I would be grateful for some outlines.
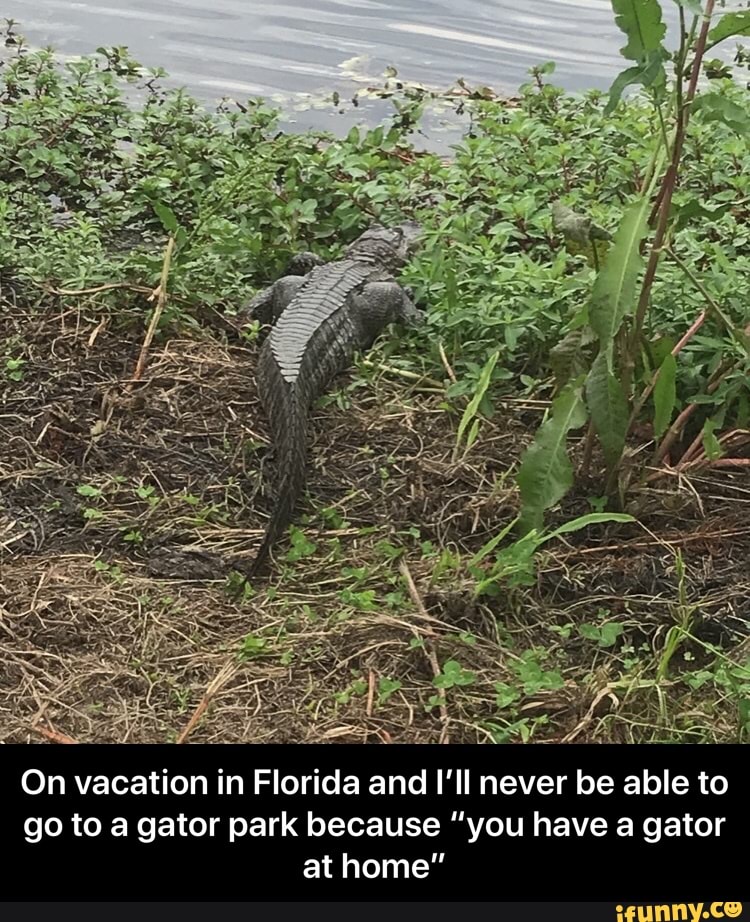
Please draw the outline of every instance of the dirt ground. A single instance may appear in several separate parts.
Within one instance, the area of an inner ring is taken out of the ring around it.
[[[665,721],[646,676],[674,621],[681,596],[674,552],[680,548],[688,568],[682,591],[696,611],[695,642],[680,649],[681,670],[714,662],[716,649],[736,663],[746,658],[750,600],[750,477],[740,470],[660,480],[648,491],[640,525],[605,526],[572,535],[542,559],[535,585],[475,599],[467,574],[439,575],[441,554],[476,551],[517,513],[513,468],[542,416],[543,402],[507,399],[464,460],[451,460],[457,420],[434,387],[377,367],[360,387],[342,379],[338,399],[314,410],[309,497],[299,514],[300,527],[317,552],[287,561],[288,541],[277,550],[277,563],[246,598],[237,598],[234,570],[251,561],[273,500],[273,461],[253,379],[257,346],[202,328],[155,340],[142,381],[131,380],[143,338],[142,313],[123,311],[115,322],[91,300],[73,309],[0,307],[0,338],[7,354],[26,356],[19,379],[0,378],[0,740],[11,742],[292,742],[484,742],[509,723],[496,701],[498,683],[521,688],[515,720],[542,716],[533,739],[592,741],[657,737]],[[670,725],[675,739],[736,739],[736,702],[689,691],[675,679]],[[575,626],[596,621],[602,611],[620,624],[636,658],[586,641]],[[529,650],[563,675],[562,688],[529,681],[518,668]],[[457,661],[474,676],[472,683],[437,694],[433,680],[447,661]],[[586,512],[591,487],[568,498],[558,521]]]

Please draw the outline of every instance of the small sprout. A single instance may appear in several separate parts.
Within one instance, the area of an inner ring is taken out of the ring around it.
[[[102,495],[102,490],[91,485],[83,484],[76,487],[76,492],[80,495],[86,497],[98,497]]]
[[[456,661],[450,660],[445,663],[443,667],[442,672],[433,679],[433,685],[438,688],[448,689],[457,686],[464,686],[473,684],[477,678],[473,672],[466,670]]]
[[[386,703],[392,695],[402,687],[402,683],[400,681],[383,677],[379,679],[378,690],[377,705],[380,706]]]
[[[238,659],[242,662],[246,661],[264,654],[267,643],[267,638],[263,638],[256,635],[251,634],[244,637],[241,643],[238,653]]]

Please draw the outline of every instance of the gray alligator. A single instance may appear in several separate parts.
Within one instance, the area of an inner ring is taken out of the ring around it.
[[[259,549],[247,575],[254,578],[268,558],[272,545],[281,537],[291,520],[304,486],[307,455],[307,418],[310,405],[323,394],[331,380],[350,365],[355,352],[369,348],[382,330],[392,322],[416,323],[421,316],[407,291],[396,282],[393,273],[405,264],[420,238],[420,226],[411,221],[390,229],[376,224],[348,247],[342,259],[324,265],[312,254],[304,253],[295,258],[287,275],[254,297],[243,312],[244,317],[274,324],[260,351],[257,376],[259,394],[270,423],[278,472],[277,500]]]

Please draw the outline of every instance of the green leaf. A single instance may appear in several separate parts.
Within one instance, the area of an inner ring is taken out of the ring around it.
[[[534,528],[541,530],[544,511],[557,503],[567,492],[573,484],[573,469],[566,450],[568,432],[584,425],[586,421],[586,412],[579,380],[566,388],[553,402],[549,417],[539,429],[533,442],[523,456],[517,479],[522,501],[521,527],[525,533]]]
[[[582,623],[578,628],[580,635],[586,639],[591,640],[599,641],[601,637],[601,632],[599,626],[588,623]]]
[[[660,368],[659,375],[654,388],[653,395],[655,408],[654,425],[654,434],[656,439],[661,438],[671,421],[676,401],[676,378],[677,364],[674,356],[670,353],[665,356]]]
[[[475,567],[490,553],[494,550],[497,546],[510,532],[516,524],[518,520],[514,519],[503,528],[500,532],[487,542],[480,549],[469,561],[467,565],[468,568]]]
[[[604,115],[609,115],[616,107],[625,88],[632,85],[641,85],[646,88],[653,87],[662,88],[666,81],[666,76],[663,62],[665,57],[659,51],[650,52],[642,62],[621,72],[615,79],[610,87],[608,101],[604,110]]]
[[[732,12],[724,14],[708,35],[709,48],[714,45],[733,35],[741,35],[745,36],[750,35],[750,9],[737,12]]]
[[[543,537],[539,543],[545,543],[563,534],[574,532],[593,524],[613,522],[622,523],[634,522],[636,520],[632,515],[624,513],[589,513],[568,522]]]
[[[101,489],[95,487],[87,484],[83,484],[76,487],[76,492],[80,495],[86,497],[96,497],[101,496],[102,493]]]
[[[702,432],[702,440],[703,448],[707,458],[712,461],[721,457],[724,453],[722,445],[714,434],[717,424],[715,420],[707,419],[704,424]]]
[[[674,232],[676,233],[683,229],[693,220],[697,218],[701,218],[710,221],[716,220],[735,207],[735,200],[730,200],[711,208],[707,208],[697,199],[691,199],[684,204],[676,208],[676,219],[674,227]]]
[[[627,35],[628,42],[619,52],[629,60],[641,62],[652,52],[660,49],[666,57],[662,42],[666,33],[666,26],[663,22],[661,8],[658,0],[611,0],[617,26]]]
[[[707,122],[720,121],[739,134],[742,135],[750,131],[750,116],[741,106],[719,93],[703,93],[693,102],[692,112],[701,112],[703,120]]]
[[[454,457],[458,450],[465,433],[470,423],[474,421],[466,441],[466,452],[470,449],[476,440],[479,433],[479,419],[474,419],[490,385],[497,361],[500,356],[500,352],[493,352],[482,370],[474,395],[469,402],[461,418],[456,435],[456,444],[454,450]]]
[[[172,210],[164,204],[157,202],[153,202],[153,207],[155,212],[161,221],[166,231],[174,234],[177,230],[179,225],[176,217]]]
[[[602,447],[607,465],[611,468],[618,463],[624,449],[628,420],[628,403],[620,383],[608,366],[612,361],[602,350],[597,357],[589,373],[586,383],[586,398],[591,417]]]
[[[602,647],[610,647],[614,645],[619,636],[624,632],[624,625],[614,622],[607,622],[601,626],[600,633],[600,643]]]
[[[618,331],[625,316],[633,311],[636,292],[636,286],[643,263],[640,246],[648,230],[648,214],[651,206],[646,196],[634,203],[624,214],[614,238],[607,261],[598,274],[593,287],[589,312],[589,323],[599,337],[603,351],[607,348]]]

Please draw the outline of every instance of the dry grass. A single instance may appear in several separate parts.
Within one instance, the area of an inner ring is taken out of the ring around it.
[[[232,344],[207,331],[154,342],[142,381],[131,381],[143,335],[140,318],[124,309],[114,321],[91,302],[74,310],[23,311],[5,303],[0,332],[7,354],[25,354],[23,381],[4,380],[0,425],[0,741],[136,742],[199,741],[485,742],[519,720],[543,740],[737,739],[737,700],[710,682],[691,692],[681,672],[715,666],[715,644],[730,662],[746,661],[744,634],[749,617],[750,477],[728,470],[710,479],[662,483],[647,494],[646,526],[578,534],[543,560],[535,586],[475,600],[470,579],[460,567],[438,575],[441,552],[474,552],[516,514],[516,498],[510,474],[539,417],[539,406],[509,400],[464,461],[451,462],[456,422],[430,387],[380,371],[344,393],[349,404],[316,410],[305,534],[318,550],[295,562],[284,560],[288,545],[279,548],[277,566],[244,602],[233,595],[230,574],[252,557],[272,501],[272,461],[254,385],[255,345]],[[678,598],[674,561],[679,546],[689,567],[686,591],[700,619],[686,660],[662,683],[654,683],[654,671]],[[624,626],[623,643],[604,649],[579,635],[578,625],[596,622],[598,611]],[[471,684],[437,693],[433,677],[451,659],[475,675]],[[522,670],[529,657],[563,677],[561,688],[535,687]],[[496,682],[518,688],[517,714],[497,709]],[[560,520],[586,511],[585,490],[569,498]],[[390,555],[388,544],[404,550],[402,561]]]

